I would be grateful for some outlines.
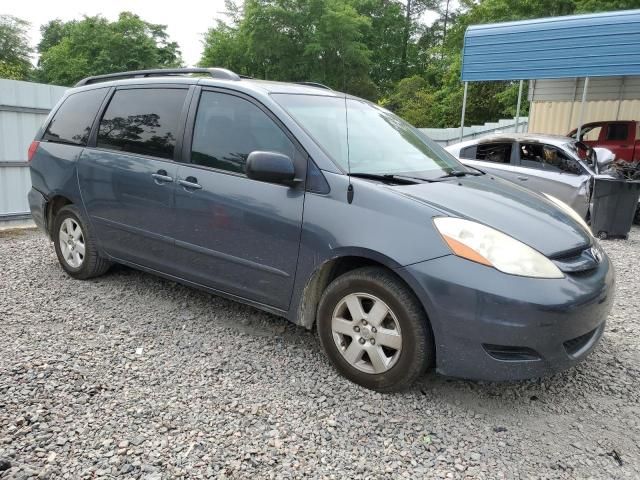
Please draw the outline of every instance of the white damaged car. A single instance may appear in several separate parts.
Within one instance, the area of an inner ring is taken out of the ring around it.
[[[505,133],[487,136],[448,146],[447,150],[464,164],[487,172],[514,182],[537,192],[553,196],[568,204],[585,219],[589,218],[591,198],[595,177],[615,160],[615,155],[609,150],[602,148],[592,148],[585,144],[567,137],[546,135]]]

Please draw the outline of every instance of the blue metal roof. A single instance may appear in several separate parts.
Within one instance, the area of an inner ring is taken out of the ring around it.
[[[546,18],[524,21],[472,26],[467,29],[464,41],[462,71],[462,81],[525,80],[551,78],[640,75],[640,9],[594,14]]]

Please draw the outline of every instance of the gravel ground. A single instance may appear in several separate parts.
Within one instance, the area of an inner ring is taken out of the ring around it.
[[[321,352],[316,335],[265,313],[127,268],[116,268],[105,276],[88,282],[72,281],[59,267],[51,244],[36,231],[0,232],[0,323],[4,340],[0,345],[0,479],[53,478],[130,478],[152,480],[167,478],[398,478],[640,478],[640,299],[637,295],[640,275],[640,228],[635,227],[628,241],[603,241],[617,268],[618,282],[616,302],[603,342],[585,362],[568,372],[541,380],[504,384],[482,383],[444,378],[430,373],[406,393],[384,395],[368,391],[339,378]]]

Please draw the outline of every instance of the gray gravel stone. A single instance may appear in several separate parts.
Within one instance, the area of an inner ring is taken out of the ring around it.
[[[635,226],[628,241],[603,241],[615,265],[618,279],[615,303],[602,343],[586,361],[571,370],[548,378],[502,384],[449,379],[429,373],[407,392],[383,396],[344,381],[327,363],[314,334],[263,312],[120,266],[101,278],[83,282],[70,279],[59,267],[51,244],[38,232],[0,233],[0,321],[4,341],[0,343],[0,458],[11,462],[0,479],[37,478],[65,479],[114,478],[158,480],[172,478],[299,478],[610,479],[640,479],[640,229]]]

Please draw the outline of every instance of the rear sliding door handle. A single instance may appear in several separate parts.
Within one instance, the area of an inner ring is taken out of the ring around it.
[[[521,181],[527,181],[528,179],[528,177],[522,176],[518,176],[517,179]]]
[[[196,178],[192,177],[188,177],[185,179],[180,179],[179,178],[178,183],[186,189],[189,190],[197,190],[202,189],[202,187],[198,182]]]
[[[173,178],[170,176],[168,176],[166,171],[164,170],[160,170],[156,173],[151,174],[151,175],[157,183],[162,184],[166,183],[173,182]]]

